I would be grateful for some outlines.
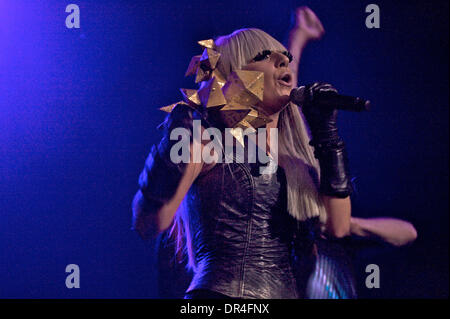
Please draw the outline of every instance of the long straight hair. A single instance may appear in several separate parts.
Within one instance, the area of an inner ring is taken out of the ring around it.
[[[319,195],[318,189],[320,177],[320,170],[319,165],[313,154],[313,148],[309,145],[310,139],[306,123],[298,106],[290,102],[279,114],[278,125],[278,164],[285,170],[287,182],[288,213],[300,222],[318,216],[323,226],[326,222],[326,212],[324,204]],[[285,47],[278,41],[262,30],[253,28],[235,30],[231,35],[218,37],[215,41],[216,50],[221,54],[217,68],[226,78],[233,71],[241,69],[250,62],[262,50],[286,51]],[[171,233],[175,235],[179,254],[183,251],[188,254],[188,262],[187,266],[195,271],[196,267],[193,251],[188,217],[183,202],[175,216],[174,226]]]

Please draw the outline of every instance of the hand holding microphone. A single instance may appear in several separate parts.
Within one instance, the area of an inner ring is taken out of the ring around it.
[[[357,112],[370,110],[370,101],[357,97],[342,95],[337,93],[336,89],[318,85],[324,85],[324,83],[317,82],[311,85],[298,87],[293,89],[290,94],[290,98],[292,102],[298,105],[303,105],[304,102],[313,100],[316,106],[324,108],[333,108],[341,110],[352,111]]]
[[[314,147],[314,155],[319,161],[321,171],[320,176],[320,192],[325,195],[344,198],[350,195],[353,191],[348,166],[347,156],[344,141],[338,136],[337,121],[338,106],[333,107],[329,104],[324,103],[324,96],[331,97],[329,96],[340,97],[337,91],[331,84],[316,82],[302,88],[300,93],[299,89],[294,89],[291,93],[291,101],[301,105],[303,113],[310,129],[312,138],[310,145]],[[362,105],[359,101],[356,105]]]

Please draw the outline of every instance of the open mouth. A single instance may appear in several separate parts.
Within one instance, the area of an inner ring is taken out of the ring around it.
[[[292,82],[292,75],[289,73],[284,73],[278,80],[278,82],[282,85],[287,86],[291,86]]]

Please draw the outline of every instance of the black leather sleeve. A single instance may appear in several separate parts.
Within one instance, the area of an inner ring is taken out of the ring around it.
[[[315,156],[319,161],[321,170],[320,187],[320,192],[323,194],[340,198],[344,198],[350,196],[353,191],[350,172],[349,172],[347,155],[344,142],[340,139],[339,140],[323,145],[315,145]]]
[[[178,165],[171,162],[170,157],[170,147],[165,136],[158,146],[159,147],[153,146],[151,151],[147,158],[143,169],[139,177],[139,187],[144,197],[148,200],[160,202],[162,204],[170,200],[170,199],[174,194],[184,172],[184,165]]]
[[[306,97],[302,109],[311,131],[312,139],[310,143],[314,148],[315,157],[319,160],[321,172],[320,185],[320,192],[326,195],[344,198],[352,194],[353,191],[344,141],[338,136],[337,119],[338,110],[331,108],[325,108],[316,104],[314,96],[317,92],[328,91],[338,92],[330,84],[317,82],[306,86]]]
[[[170,155],[171,149],[178,140],[170,140],[170,134],[174,129],[181,128],[188,135],[189,141],[192,136],[193,111],[189,106],[182,104],[178,104],[166,118],[162,126],[164,130],[164,135],[160,142],[157,146],[153,146],[147,158],[143,169],[139,177],[139,187],[145,199],[155,205],[155,203],[163,204],[170,200],[174,195],[183,175],[187,163],[183,162],[177,163],[173,162]]]

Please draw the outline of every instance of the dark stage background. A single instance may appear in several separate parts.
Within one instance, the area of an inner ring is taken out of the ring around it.
[[[367,29],[365,7],[373,1],[237,1],[100,1],[74,0],[81,10],[81,29],[67,29],[65,25],[67,1],[2,0],[0,4],[0,298],[156,298],[153,243],[142,241],[130,228],[132,198],[137,189],[137,179],[152,144],[159,140],[155,127],[165,116],[156,108],[180,100],[179,87],[195,88],[193,78],[183,78],[191,57],[202,52],[196,41],[228,33],[243,27],[259,27],[283,41],[289,28],[291,11],[298,5],[309,5],[317,14],[326,28],[325,38],[306,47],[300,67],[300,84],[321,80],[330,82],[344,94],[366,97],[373,102],[373,111],[365,114],[340,113],[340,129],[347,144],[352,171],[357,178],[357,193],[353,199],[355,216],[392,216],[412,221],[420,235],[414,245],[400,249],[372,248],[361,253],[355,265],[360,284],[359,296],[367,298],[448,298],[448,149],[448,1],[374,1],[380,7],[381,29]],[[382,287],[370,290],[364,287],[365,266],[371,262],[380,266]],[[76,263],[80,267],[81,289],[66,289],[65,266]]]

